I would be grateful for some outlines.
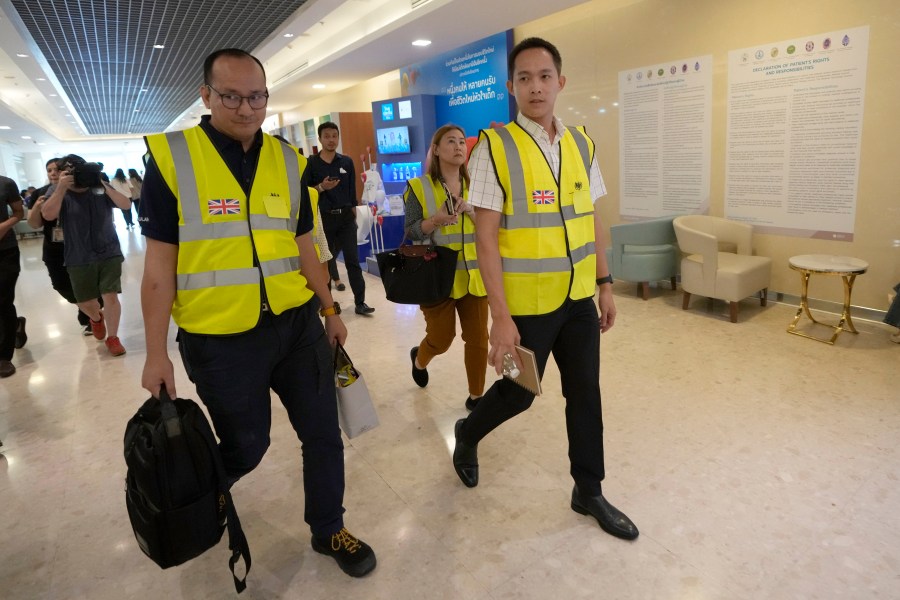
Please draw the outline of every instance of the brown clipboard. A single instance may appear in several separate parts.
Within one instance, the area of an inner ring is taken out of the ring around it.
[[[504,377],[510,380],[538,396],[542,394],[540,377],[534,352],[522,346],[515,345],[521,364],[521,368],[518,377],[513,378],[504,372]]]

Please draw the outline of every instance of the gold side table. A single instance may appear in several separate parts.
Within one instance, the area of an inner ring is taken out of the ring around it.
[[[793,320],[786,330],[790,333],[832,345],[842,331],[858,333],[853,324],[850,312],[852,289],[856,276],[865,273],[868,268],[868,263],[860,259],[850,257],[819,254],[792,256],[789,263],[790,268],[801,273],[802,288],[800,305]],[[843,279],[844,294],[843,308],[840,319],[836,326],[818,321],[811,315],[808,304],[808,291],[809,279],[812,274],[838,275]],[[832,328],[834,332],[830,339],[816,337],[795,329],[797,324],[804,313],[812,323]]]

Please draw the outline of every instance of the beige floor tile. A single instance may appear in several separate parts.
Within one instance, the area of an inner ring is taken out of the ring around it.
[[[728,322],[726,304],[694,298],[688,311],[681,310],[681,293],[658,288],[647,303],[634,297],[634,284],[616,282],[614,291],[619,313],[616,326],[603,337],[601,352],[607,477],[603,492],[637,522],[642,537],[629,543],[605,535],[592,519],[571,512],[564,406],[556,366],[548,366],[542,395],[527,412],[504,424],[480,443],[481,485],[467,490],[456,477],[451,464],[454,422],[465,415],[466,382],[460,340],[429,365],[430,385],[421,390],[410,379],[409,349],[420,342],[425,327],[419,308],[387,303],[378,279],[367,275],[367,302],[377,309],[372,318],[346,314],[349,353],[364,373],[379,412],[381,427],[345,443],[347,527],[375,548],[380,565],[367,579],[353,580],[312,549],[304,520],[300,444],[274,397],[272,445],[259,467],[235,486],[234,495],[254,558],[245,598],[526,599],[603,597],[642,600],[649,598],[893,598],[900,587],[900,485],[900,397],[897,393],[900,347],[888,341],[889,327],[858,320],[859,335],[843,334],[834,347],[785,334],[796,307],[743,301],[738,324]],[[81,336],[73,310],[50,289],[37,240],[22,241],[23,269],[17,289],[17,307],[28,319],[29,342],[14,358],[18,373],[0,383],[0,597],[13,599],[234,598],[225,543],[181,567],[161,571],[138,550],[125,513],[122,438],[126,422],[148,395],[139,385],[145,353],[139,299],[144,244],[141,235],[119,231],[126,251],[121,338],[128,352],[121,359],[108,356],[102,343]],[[169,339],[179,395],[198,399],[180,364],[172,330]],[[353,305],[350,290],[334,293],[345,306]]]

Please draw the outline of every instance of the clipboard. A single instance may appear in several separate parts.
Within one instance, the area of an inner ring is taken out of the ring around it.
[[[518,353],[522,366],[521,370],[517,377],[511,377],[506,369],[503,370],[503,376],[538,396],[542,394],[540,377],[534,352],[522,346],[516,345],[515,347]]]

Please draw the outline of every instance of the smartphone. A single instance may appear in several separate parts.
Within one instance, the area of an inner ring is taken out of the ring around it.
[[[448,215],[452,216],[456,215],[456,211],[455,204],[452,198],[448,197],[445,201],[445,208]]]

